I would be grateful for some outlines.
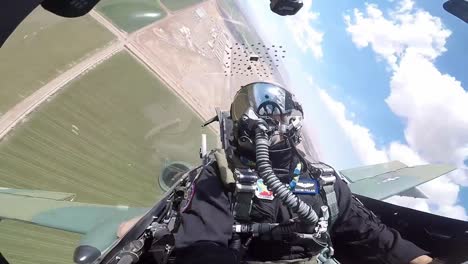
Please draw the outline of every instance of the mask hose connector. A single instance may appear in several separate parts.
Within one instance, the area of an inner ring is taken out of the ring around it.
[[[260,124],[255,131],[256,164],[258,173],[264,184],[281,200],[284,205],[289,207],[295,213],[304,221],[309,224],[316,224],[318,221],[318,216],[312,208],[301,200],[288,189],[285,184],[282,183],[275,174],[271,165],[269,155],[269,151],[270,143],[264,126]]]

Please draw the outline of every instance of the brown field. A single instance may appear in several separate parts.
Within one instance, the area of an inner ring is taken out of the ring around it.
[[[235,93],[241,86],[254,81],[264,80],[275,81],[273,77],[261,77],[257,74],[252,74],[248,76],[237,74],[232,71],[233,76],[226,66],[234,67],[234,63],[230,58],[230,48],[238,42],[229,31],[224,20],[218,10],[214,1],[207,1],[201,4],[183,10],[136,33],[132,38],[131,45],[145,57],[150,65],[169,85],[181,97],[206,119],[214,115],[214,105],[227,110]],[[248,51],[243,47],[240,52]]]

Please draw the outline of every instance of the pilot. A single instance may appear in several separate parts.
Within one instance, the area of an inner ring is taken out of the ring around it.
[[[397,231],[386,226],[352,194],[344,180],[330,167],[323,163],[315,162],[300,150],[303,113],[302,107],[286,89],[272,83],[256,82],[242,87],[237,93],[231,105],[230,116],[232,127],[228,126],[229,146],[220,155],[216,155],[194,180],[181,212],[180,226],[175,234],[175,248],[176,263],[184,264],[213,263],[338,263],[333,258],[333,251],[335,256],[346,255],[347,259],[339,258],[343,263],[371,263],[412,264],[443,263],[428,256],[429,253],[401,237]],[[128,227],[128,223],[122,226],[120,233]]]

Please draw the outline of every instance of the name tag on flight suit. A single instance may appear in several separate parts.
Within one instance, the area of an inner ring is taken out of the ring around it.
[[[318,193],[319,189],[318,182],[314,179],[308,178],[310,179],[300,179],[297,183],[293,192],[293,193],[298,194],[308,194],[313,195]]]

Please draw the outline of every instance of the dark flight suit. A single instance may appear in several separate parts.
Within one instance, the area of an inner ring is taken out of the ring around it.
[[[228,247],[228,243],[231,238],[234,219],[230,209],[231,193],[226,191],[218,175],[219,171],[216,163],[206,168],[195,183],[193,196],[188,206],[182,214],[182,224],[176,235],[176,253],[177,263],[191,264],[200,263],[221,263],[225,264],[238,263],[236,256]],[[349,188],[345,182],[338,178],[334,186],[339,208],[339,215],[331,231],[331,237],[337,258],[344,253],[349,258],[345,260],[341,259],[342,263],[393,263],[397,264],[408,263],[415,258],[428,253],[407,240],[403,239],[397,231],[389,228],[380,222],[370,211],[365,208],[353,197]],[[255,197],[251,215],[253,222],[274,222],[283,223],[293,216],[290,211],[276,198],[272,201],[261,200]],[[297,252],[297,248],[290,247],[275,241],[254,241],[251,245],[247,254],[261,260],[279,259],[283,256],[302,256]],[[317,214],[323,202],[319,195],[301,195],[301,199],[313,207]]]

